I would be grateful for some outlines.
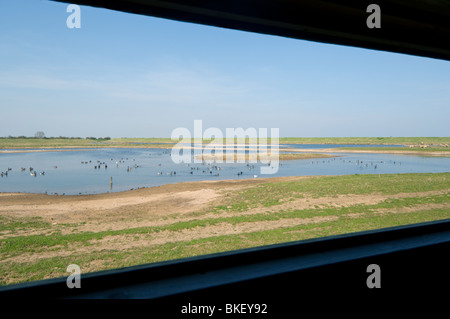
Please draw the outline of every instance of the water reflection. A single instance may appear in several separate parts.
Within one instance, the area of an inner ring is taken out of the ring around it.
[[[90,194],[122,191],[144,187],[151,187],[172,183],[207,180],[237,179],[284,176],[317,175],[376,174],[430,172],[450,172],[450,157],[427,157],[411,155],[338,153],[335,158],[282,161],[276,174],[260,175],[260,167],[268,164],[256,163],[205,163],[176,164],[171,160],[170,150],[162,149],[119,148],[115,149],[77,150],[62,152],[37,152],[0,154],[0,169],[2,173],[0,179],[0,192],[25,192],[72,195],[77,194]],[[307,148],[330,148],[330,145],[308,145]]]

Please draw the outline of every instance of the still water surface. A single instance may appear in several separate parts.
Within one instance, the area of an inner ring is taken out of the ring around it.
[[[165,184],[191,181],[237,179],[268,177],[287,176],[369,174],[436,172],[450,172],[450,157],[427,157],[411,155],[340,153],[334,158],[282,161],[276,174],[260,175],[260,167],[267,164],[255,163],[253,168],[244,163],[237,163],[187,164],[175,164],[170,158],[170,150],[147,148],[119,148],[113,149],[79,150],[58,152],[0,153],[0,172],[8,172],[7,176],[0,177],[0,192],[15,192],[61,194],[71,195],[78,194],[90,194],[122,191],[144,187],[160,186]],[[312,148],[351,147],[352,145],[283,145],[283,147]],[[36,176],[31,176],[29,167],[36,171]],[[110,183],[111,176],[113,180],[112,189]],[[100,168],[94,168],[101,162]]]

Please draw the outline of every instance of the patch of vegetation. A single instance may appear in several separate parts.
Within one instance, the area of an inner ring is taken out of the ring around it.
[[[268,207],[281,204],[283,200],[295,198],[302,198],[306,195],[316,198],[321,197],[335,197],[340,195],[359,194],[396,194],[401,193],[424,192],[444,189],[448,189],[450,185],[450,173],[422,173],[420,174],[382,174],[378,175],[374,174],[358,175],[332,176],[323,176],[306,178],[291,182],[271,183],[264,183],[251,188],[246,189],[233,196],[229,197],[224,205],[231,206],[233,211],[243,211],[255,206],[262,205]]]
[[[328,221],[319,223],[293,226],[263,231],[259,231],[234,235],[224,235],[179,242],[175,242],[124,251],[110,250],[97,251],[90,254],[76,254],[66,257],[55,257],[39,259],[34,262],[6,262],[0,263],[0,284],[4,285],[47,278],[67,276],[66,267],[70,264],[78,264],[83,272],[97,271],[124,267],[214,253],[299,240],[329,236],[361,231],[404,225],[448,218],[448,208],[442,209],[425,210],[404,214],[392,214],[387,217],[379,214],[366,214],[358,218],[353,218],[344,216],[334,221]]]
[[[424,153],[433,152],[449,152],[450,155],[450,147],[434,146],[430,146],[425,148],[417,147],[363,147],[349,147],[337,148],[337,150],[357,151],[391,151],[412,152],[420,152]]]
[[[88,137],[84,138],[78,137],[67,137],[63,136],[55,137],[43,137],[9,136],[7,137],[0,137],[0,149],[29,148],[35,148],[50,147],[52,148],[65,147],[135,147],[139,145],[141,147],[157,147],[166,148],[171,147],[181,140],[173,140],[170,138],[128,138]],[[383,144],[388,145],[419,145],[423,144],[428,145],[450,145],[450,137],[341,137],[319,138],[283,137],[278,139],[280,144],[336,144],[375,145]],[[236,138],[231,141],[224,139],[217,139],[213,142],[218,143],[234,142],[240,144],[247,143],[259,143],[259,139],[251,140],[247,138]],[[198,142],[209,144],[212,140],[190,139],[191,143]],[[267,144],[273,142],[268,137]],[[427,149],[418,148],[422,151]],[[445,151],[449,149],[444,147]]]
[[[425,174],[413,174],[327,176],[304,178],[290,182],[258,184],[230,194],[223,203],[206,212],[213,213],[213,217],[205,218],[201,215],[192,215],[193,219],[185,221],[172,221],[166,225],[94,232],[71,232],[66,230],[74,229],[83,224],[64,224],[53,227],[39,218],[14,219],[9,217],[0,217],[0,230],[10,233],[0,240],[0,285],[61,276],[67,276],[66,266],[73,263],[80,265],[83,272],[95,271],[187,257],[251,247],[355,232],[450,218],[450,173]],[[228,235],[220,235],[184,241],[171,242],[124,250],[119,250],[104,248],[96,250],[101,239],[116,240],[145,241],[160,232],[169,232],[175,234],[188,230],[200,231],[209,226],[231,225],[238,226],[244,223],[271,222],[285,219],[287,227]],[[335,207],[325,204],[317,204],[305,209],[272,209],[289,200],[300,198],[314,198],[361,194],[366,195],[374,194],[395,195],[402,193],[418,193],[407,197],[390,198],[375,204],[355,204],[343,207]],[[50,233],[24,236],[13,234],[16,230],[49,229]],[[44,257],[41,253],[56,252],[71,252],[69,257]],[[13,257],[33,255],[28,262],[14,261]],[[254,207],[263,208],[255,214],[238,214]],[[86,247],[92,252],[84,253],[78,252],[76,247]],[[306,223],[299,223],[297,219],[315,218]],[[427,194],[423,192],[438,191],[443,192],[438,194]],[[235,213],[231,215],[220,216],[222,213]]]
[[[329,137],[311,138],[289,137],[279,138],[281,144],[353,144],[368,145],[372,144],[377,145],[408,145],[429,144],[427,145],[436,144],[436,145],[443,144],[450,144],[450,137]]]
[[[380,209],[391,209],[395,211],[404,207],[413,207],[417,205],[432,204],[450,204],[450,196],[444,194],[434,196],[393,199],[389,199],[380,203],[372,205],[357,204],[346,207],[318,207],[300,210],[289,210],[276,212],[213,218],[201,219],[194,219],[189,221],[177,222],[163,226],[143,227],[112,231],[112,230],[93,233],[89,232],[66,234],[55,232],[49,235],[43,235],[19,236],[11,237],[0,240],[0,253],[9,257],[21,254],[25,252],[32,252],[36,253],[44,251],[52,247],[58,247],[66,249],[69,244],[73,244],[87,246],[91,245],[92,241],[97,241],[107,237],[130,235],[128,236],[145,235],[166,231],[178,232],[179,231],[217,225],[224,223],[232,225],[238,225],[242,223],[248,223],[266,221],[274,221],[284,219],[321,217],[328,216],[337,216],[341,217],[350,214],[364,214],[375,212]],[[450,212],[446,215],[450,218]]]
[[[8,217],[0,216],[0,231],[7,231],[14,232],[19,230],[34,229],[39,229],[51,227],[49,223],[42,221],[42,218],[38,217],[29,217],[13,219],[14,218]]]

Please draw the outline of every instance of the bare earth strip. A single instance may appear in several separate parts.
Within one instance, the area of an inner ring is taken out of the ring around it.
[[[0,235],[0,239],[15,236],[45,234],[52,230],[59,230],[63,234],[77,232],[95,232],[153,226],[166,226],[174,223],[195,220],[221,218],[258,214],[268,214],[283,211],[301,210],[322,207],[347,207],[353,205],[373,205],[391,199],[447,194],[450,190],[445,190],[415,193],[403,193],[392,195],[374,194],[360,195],[356,194],[314,198],[306,195],[302,198],[285,198],[277,205],[269,207],[262,207],[251,208],[243,212],[224,211],[219,213],[208,210],[215,206],[222,204],[229,194],[258,184],[270,182],[291,181],[313,177],[282,177],[278,178],[192,182],[181,183],[117,193],[95,195],[61,196],[38,194],[0,194],[0,217],[17,219],[19,217],[30,218],[37,217],[53,226],[44,229],[34,228],[26,230],[17,230],[13,233],[5,231]],[[219,227],[216,231],[222,234],[226,233],[225,229]],[[286,222],[293,222],[291,218]]]
[[[421,151],[411,150],[405,147],[405,150],[385,150],[381,149],[377,150],[371,149],[343,149],[335,148],[313,149],[287,148],[282,144],[277,145],[264,145],[269,153],[272,147],[278,147],[278,152],[311,153],[315,154],[309,158],[318,157],[334,157],[331,155],[317,153],[355,153],[404,154],[430,156],[450,156],[450,151],[434,150]],[[81,151],[90,151],[103,148],[153,148],[172,149],[176,144],[169,144],[134,145],[132,144],[110,144],[82,146],[53,146],[31,147],[25,146],[18,149],[14,147],[7,149],[0,149],[0,154],[17,153],[48,152]],[[203,151],[212,150],[220,151],[225,154],[227,149],[225,145],[212,146],[207,144],[204,147],[197,147],[185,145],[182,148],[188,150],[202,149]],[[250,150],[256,153],[259,152],[258,145],[237,144],[234,146],[243,146],[233,148],[233,151],[241,151]],[[294,154],[290,154],[276,153],[280,156],[279,160],[285,160],[296,159]],[[215,160],[226,157],[225,155],[221,156],[209,155],[203,155],[203,160]]]
[[[450,151],[429,151],[425,152],[417,151],[413,151],[405,149],[406,150],[364,150],[360,149],[356,150],[344,150],[335,148],[321,149],[304,149],[284,148],[280,148],[279,151],[282,152],[297,152],[316,153],[320,152],[321,153],[361,153],[384,154],[399,154],[410,155],[433,156],[450,156]]]
[[[169,225],[178,222],[203,219],[219,218],[285,211],[309,209],[318,207],[346,207],[359,204],[372,205],[390,199],[447,194],[448,190],[388,195],[375,194],[363,195],[341,195],[334,197],[323,197],[315,198],[307,196],[303,198],[297,198],[282,202],[277,206],[251,208],[244,212],[232,212],[208,213],[207,209],[219,205],[229,193],[245,189],[250,186],[268,182],[291,181],[301,178],[314,178],[312,177],[280,177],[280,178],[219,181],[193,182],[166,185],[158,187],[115,193],[97,195],[63,196],[36,194],[2,194],[0,201],[0,216],[12,218],[23,217],[31,218],[38,217],[54,226],[69,224],[76,224],[77,232],[95,232],[111,230],[120,230],[140,227]],[[49,229],[33,229],[24,231],[19,230],[13,233],[3,232],[0,239],[12,236],[41,234],[48,233]],[[73,233],[73,226],[61,229],[62,235],[68,232]]]
[[[125,251],[136,248],[150,247],[167,243],[189,241],[195,239],[208,238],[216,236],[240,234],[268,230],[279,229],[285,227],[291,227],[301,225],[313,224],[337,220],[342,217],[336,216],[322,216],[324,217],[296,218],[283,219],[272,221],[245,222],[235,225],[224,223],[202,227],[197,227],[175,231],[166,230],[161,232],[144,235],[126,235],[108,236],[100,240],[91,240],[89,247],[83,246],[71,245],[67,248],[55,251],[40,252],[39,254],[25,253],[21,255],[2,259],[0,263],[7,262],[23,263],[24,262],[34,262],[38,260],[56,257],[64,257],[76,254],[86,254],[106,250]],[[425,205],[417,205],[413,207],[405,207],[394,211],[387,209],[380,209],[375,213],[384,214],[393,214],[404,213],[448,207],[448,205],[440,204],[429,204]],[[362,214],[347,214],[346,217],[353,218],[359,218]]]
[[[75,241],[55,246],[40,246],[38,251],[23,250],[19,247],[12,252],[5,251],[0,254],[0,267],[11,267],[11,279],[8,271],[2,274],[3,282],[12,283],[16,281],[14,265],[31,265],[50,258],[90,255],[103,256],[109,252],[131,252],[144,248],[150,250],[163,244],[174,243],[178,246],[193,240],[213,238],[221,236],[246,234],[283,229],[287,232],[302,232],[315,231],[329,227],[329,222],[339,222],[342,218],[355,219],[371,215],[404,214],[424,211],[431,212],[435,209],[450,209],[448,202],[417,204],[393,209],[379,208],[365,212],[341,214],[339,209],[336,214],[326,215],[315,214],[311,216],[304,212],[292,214],[287,217],[264,219],[266,215],[322,208],[334,208],[338,209],[357,205],[375,205],[390,199],[422,198],[450,194],[450,189],[423,192],[388,194],[379,193],[338,195],[331,197],[289,193],[268,207],[255,203],[249,208],[237,210],[228,204],[242,191],[266,183],[290,182],[308,179],[323,178],[315,176],[293,176],[287,177],[235,180],[188,182],[107,194],[64,196],[37,194],[9,193],[0,193],[0,220],[10,221],[16,225],[14,232],[6,227],[0,232],[0,239],[14,241],[14,237],[22,236],[59,234],[64,235],[106,232],[104,236],[92,236],[81,245]],[[119,233],[108,233],[108,231],[123,231],[138,228],[163,226],[158,231]],[[85,271],[99,270],[104,267],[101,257],[86,265]],[[217,219],[231,217],[259,215],[264,218],[223,221]],[[204,219],[202,226],[184,226],[177,228],[176,223],[195,221],[198,225]],[[288,229],[300,225],[314,225],[311,227]],[[25,226],[35,221],[40,222],[38,226]],[[51,271],[44,275],[51,277]]]
[[[227,192],[244,189],[251,186],[267,182],[294,181],[305,177],[288,177],[284,178],[269,178],[238,180],[190,182],[163,185],[159,187],[145,188],[125,192],[94,195],[61,196],[53,195],[14,193],[0,193],[0,217],[12,218],[17,219],[18,217],[27,218],[39,217],[44,221],[54,225],[63,224],[73,224],[86,223],[82,230],[99,231],[110,229],[122,229],[145,226],[152,226],[166,224],[165,220],[169,218],[179,221],[180,216],[195,212],[201,212],[226,196]],[[34,230],[33,234],[39,233],[39,230]],[[13,235],[19,235],[18,231]]]
[[[75,245],[69,245],[69,248],[55,251],[43,252],[37,254],[25,253],[21,255],[1,260],[0,263],[5,262],[33,262],[40,259],[52,258],[57,256],[62,257],[78,254],[91,253],[97,251],[109,250],[126,251],[130,249],[148,247],[173,242],[178,242],[189,241],[194,239],[207,238],[222,235],[229,235],[246,233],[250,232],[277,229],[281,227],[289,227],[297,225],[318,223],[328,221],[337,220],[338,216],[328,216],[326,217],[301,218],[285,219],[277,221],[253,222],[245,222],[238,225],[233,225],[226,223],[222,223],[205,227],[200,227],[188,229],[184,229],[180,231],[171,231],[167,230],[149,235],[141,235],[137,241],[135,235],[124,235],[110,236],[106,237],[101,240],[92,240],[89,247],[79,247]]]

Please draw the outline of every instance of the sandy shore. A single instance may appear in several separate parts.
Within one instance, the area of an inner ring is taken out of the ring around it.
[[[174,216],[178,219],[185,215],[194,212],[198,213],[215,205],[221,205],[221,201],[226,199],[232,192],[241,190],[265,183],[291,182],[306,179],[321,178],[325,176],[290,176],[288,177],[274,177],[253,179],[210,181],[184,182],[121,192],[87,195],[53,195],[26,193],[0,193],[0,216],[16,219],[39,217],[44,221],[54,224],[67,224],[87,222],[86,226],[79,226],[90,231],[97,231],[111,229],[122,229],[150,225],[154,226],[160,223],[166,223],[165,218],[169,216]],[[345,199],[329,198],[320,198],[321,204],[337,203],[346,204],[358,202],[358,196],[365,199],[361,201],[367,203],[377,202],[386,196],[371,195],[353,195]],[[315,204],[314,198],[309,198],[309,207]],[[142,218],[143,222],[139,222]]]
[[[44,221],[54,225],[63,224],[72,224],[87,223],[83,226],[78,226],[79,230],[88,231],[99,231],[111,229],[121,229],[146,226],[150,225],[154,226],[164,222],[168,216],[181,216],[194,212],[200,212],[214,204],[218,204],[230,191],[239,190],[259,184],[269,182],[293,181],[308,177],[274,177],[255,179],[185,182],[121,192],[89,195],[56,195],[17,193],[0,193],[0,217],[13,218],[28,218],[39,217]]]
[[[211,243],[217,243],[215,238],[219,236],[244,236],[256,232],[288,229],[287,238],[295,233],[301,235],[310,231],[323,231],[342,218],[350,220],[366,217],[364,212],[341,214],[339,209],[359,205],[373,205],[393,199],[423,197],[448,194],[448,189],[424,192],[387,194],[376,193],[366,194],[343,194],[331,197],[308,194],[298,197],[287,194],[274,206],[254,205],[245,210],[233,209],[234,198],[239,203],[239,192],[263,183],[274,183],[323,178],[323,176],[292,176],[237,180],[187,182],[115,193],[65,196],[17,193],[0,193],[0,220],[6,224],[0,233],[1,243],[12,243],[11,251],[5,250],[0,255],[0,267],[7,270],[0,274],[4,283],[15,283],[19,280],[34,280],[34,271],[23,272],[21,267],[36,264],[43,278],[66,276],[66,267],[47,267],[60,258],[70,259],[69,263],[79,264],[85,273],[109,268],[123,267],[122,262],[127,262],[128,258],[138,258],[133,263],[151,262],[173,258],[172,249],[176,250],[190,242],[189,249],[201,249],[195,254],[203,254],[206,248],[191,241],[211,238]],[[381,208],[375,212],[379,216],[419,212],[423,210],[448,209],[448,203],[420,203],[416,205],[401,207],[396,210]],[[268,214],[281,215],[287,212],[318,209],[322,208],[337,208],[337,214],[301,215],[284,218],[251,218]],[[62,238],[61,243],[45,242],[47,238]],[[262,237],[260,241],[252,242],[251,246],[265,244]],[[22,241],[27,245],[24,249],[15,243]],[[91,234],[96,234],[90,239],[82,239]],[[302,229],[288,230],[299,225]],[[166,244],[174,244],[168,251]],[[239,222],[226,221],[228,217]],[[153,253],[148,258],[147,252]],[[29,235],[31,241],[25,240]],[[96,257],[91,259],[84,256]]]
[[[433,156],[450,156],[450,152],[436,151],[421,151],[399,150],[359,150],[361,149],[355,150],[343,150],[334,148],[322,149],[302,149],[284,148],[280,148],[279,152],[297,152],[320,153],[361,153],[384,154],[397,154],[410,155]]]
[[[322,153],[356,153],[389,154],[419,155],[424,156],[450,156],[450,152],[440,151],[415,151],[406,149],[404,150],[363,150],[359,149],[355,150],[345,150],[333,148],[319,149],[308,149],[284,148],[280,143],[278,152],[290,152],[294,154],[287,154],[283,155],[280,153],[281,158],[279,160],[288,160],[301,158],[301,155],[297,156],[294,153],[315,153],[316,157],[333,157]],[[18,149],[11,149],[0,150],[0,154],[17,153],[44,152],[84,151],[90,151],[105,148],[143,148],[141,149],[151,148],[171,149],[173,147],[171,146],[156,144],[152,145],[102,145],[85,147],[87,146],[44,147],[29,149],[24,148]],[[219,148],[206,144],[203,148],[203,150],[222,150],[225,155],[226,152],[226,148]],[[241,151],[245,151],[249,148],[242,147],[238,147],[243,145],[238,144],[234,150]],[[194,150],[200,148],[193,146],[181,146],[187,150]],[[250,150],[257,152],[257,146],[253,145],[249,145],[255,147]],[[312,156],[305,156],[305,158],[312,158]],[[270,151],[270,145],[266,148]],[[173,144],[174,147],[177,144]]]
[[[390,195],[377,194],[345,195],[331,197],[321,197],[307,196],[293,200],[282,200],[279,205],[271,207],[255,207],[243,212],[230,210],[229,212],[214,213],[211,208],[226,204],[228,199],[239,191],[265,183],[289,182],[304,179],[321,178],[317,176],[293,176],[238,180],[186,182],[122,192],[91,195],[77,195],[65,196],[38,194],[12,193],[0,193],[0,218],[18,223],[38,220],[50,226],[42,228],[36,227],[11,232],[5,230],[0,233],[0,239],[11,237],[46,234],[51,230],[65,234],[112,231],[148,227],[168,226],[175,223],[256,214],[266,214],[269,210],[275,213],[286,210],[312,209],[322,206],[342,207],[361,204],[376,204],[387,199],[411,197],[422,195],[446,194],[449,190],[433,191],[425,193],[413,193]],[[201,228],[191,228],[181,232],[165,231],[152,235],[152,241],[145,241],[146,245],[194,239],[212,236],[273,229],[290,225],[294,221],[281,219],[231,225],[219,224]],[[116,243],[106,241],[100,245],[102,249],[111,249],[115,247],[122,250],[138,244],[142,245],[141,241],[126,237]],[[4,260],[26,261],[56,255],[66,252],[65,251],[44,253],[36,255],[28,254]],[[317,219],[301,218],[295,223],[317,223],[337,216],[325,216]],[[440,205],[427,204],[427,207],[417,206],[413,210],[440,208]],[[413,208],[406,207],[405,212]]]

